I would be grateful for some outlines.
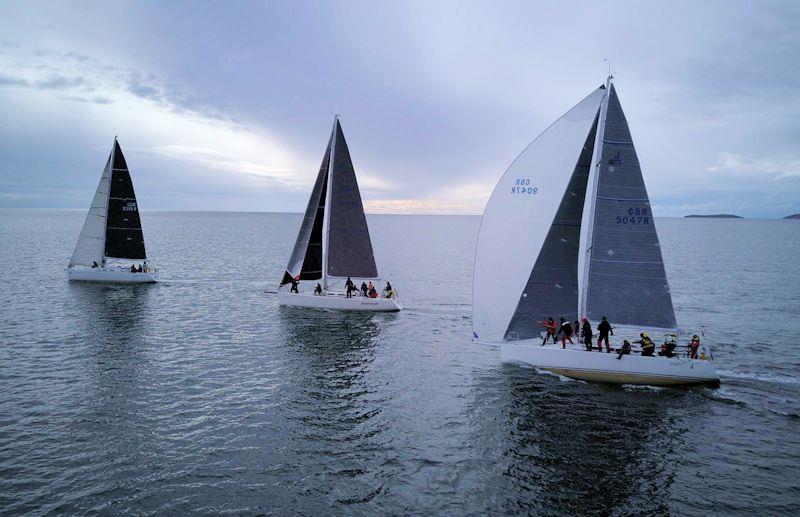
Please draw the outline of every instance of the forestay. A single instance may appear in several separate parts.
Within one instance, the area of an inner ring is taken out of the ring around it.
[[[530,335],[534,328],[531,322],[537,318],[537,312],[527,313],[528,305],[535,306],[537,302],[529,297],[553,296],[557,289],[563,288],[565,294],[553,297],[554,303],[566,306],[572,299],[572,308],[568,313],[574,313],[578,304],[577,283],[577,237],[580,228],[575,228],[575,214],[582,209],[581,191],[586,185],[586,146],[606,90],[600,86],[548,128],[517,157],[499,181],[488,202],[482,220],[477,243],[473,281],[473,332],[476,339],[483,341],[498,341]],[[570,259],[561,271],[558,263],[542,255],[554,221],[557,225],[547,248],[562,257],[574,249],[575,260]],[[567,270],[573,271],[574,279],[566,282]],[[533,307],[540,314],[545,314],[540,307]],[[543,275],[533,269],[540,265]],[[518,306],[522,310],[515,316]]]

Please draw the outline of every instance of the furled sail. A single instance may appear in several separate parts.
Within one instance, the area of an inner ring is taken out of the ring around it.
[[[136,198],[130,174],[123,154],[116,139],[112,156],[112,164],[105,234],[105,256],[111,258],[140,259],[146,259],[146,255],[144,241]]]
[[[102,265],[105,245],[106,219],[108,206],[113,150],[108,159],[103,172],[71,258],[69,265],[71,267],[76,265],[91,266],[95,263]]]
[[[290,260],[281,283],[283,285],[293,280],[313,280],[322,278],[323,259],[322,238],[325,206],[327,191],[329,165],[333,134],[330,139],[313,189],[310,198]]]
[[[346,142],[338,118],[334,121],[332,161],[329,174],[329,196],[327,238],[327,276],[343,277],[350,276],[360,278],[376,278],[378,275],[369,233],[354,169]]]
[[[592,198],[593,205],[590,211],[591,223],[584,245],[589,254],[584,296],[581,302],[586,316],[595,321],[606,315],[613,324],[671,328],[677,326],[661,251],[648,196],[628,125],[613,84],[610,86],[601,155],[594,174]]]
[[[566,314],[574,314],[578,305],[577,278],[578,237],[580,232],[580,215],[583,205],[583,191],[586,187],[587,159],[592,153],[587,147],[593,140],[592,135],[606,88],[600,87],[567,112],[531,143],[514,161],[499,181],[488,202],[483,216],[477,244],[473,280],[473,333],[475,338],[482,341],[529,338],[539,324],[535,320],[545,315],[558,317],[550,307],[563,308]]]

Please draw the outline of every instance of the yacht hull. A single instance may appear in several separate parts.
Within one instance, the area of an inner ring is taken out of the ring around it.
[[[278,292],[279,305],[324,309],[350,311],[391,312],[401,311],[402,307],[397,298],[371,298],[359,296],[355,296],[348,298],[344,295],[330,293],[323,295],[317,295],[301,293],[284,292]]]
[[[158,271],[153,271],[132,273],[130,270],[121,268],[88,268],[84,269],[78,268],[70,268],[68,271],[68,280],[74,281],[126,284],[146,284],[158,282]]]
[[[718,386],[720,381],[710,360],[693,360],[686,357],[643,357],[639,355],[623,355],[619,360],[616,352],[611,353],[568,349],[531,343],[520,343],[501,343],[501,357],[504,362],[514,362],[526,364],[568,377],[581,380],[606,383],[663,386],[702,384]]]

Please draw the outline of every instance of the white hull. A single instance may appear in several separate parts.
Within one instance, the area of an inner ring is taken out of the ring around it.
[[[317,295],[301,293],[292,293],[284,291],[278,293],[279,305],[336,310],[355,311],[390,312],[400,311],[402,307],[397,298],[371,298],[359,296],[348,298],[343,294],[336,294],[330,293],[323,295]]]
[[[154,283],[158,282],[158,271],[132,273],[129,269],[117,268],[68,268],[68,280],[73,281],[98,282],[107,283],[135,284],[144,283]]]
[[[692,360],[686,357],[643,357],[639,355],[623,355],[619,360],[616,352],[611,353],[561,348],[560,344],[556,346],[542,346],[537,343],[529,341],[516,343],[504,343],[500,345],[502,361],[507,362],[518,362],[527,364],[571,378],[605,383],[662,386],[697,384],[706,384],[719,385],[719,379],[710,360]]]

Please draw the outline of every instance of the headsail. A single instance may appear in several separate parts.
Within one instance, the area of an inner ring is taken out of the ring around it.
[[[115,139],[112,155],[112,165],[105,234],[105,256],[111,258],[146,259],[145,247],[137,203],[130,174],[124,156],[118,143]]]
[[[293,280],[313,280],[322,278],[323,258],[322,240],[324,216],[328,179],[329,165],[333,135],[331,135],[305,214],[290,260],[282,280],[281,286]]]
[[[588,251],[586,291],[581,303],[584,314],[594,321],[606,315],[614,324],[672,328],[677,326],[660,246],[648,196],[628,125],[613,84],[610,88],[604,130],[601,158],[593,173],[597,175],[594,182],[593,202],[591,229],[582,248]]]
[[[327,231],[327,276],[367,278],[376,278],[378,274],[359,189],[349,151],[338,118],[334,121],[333,136],[333,153],[331,166],[329,171],[330,205],[326,207],[328,220]]]
[[[606,90],[600,87],[584,99],[548,128],[515,159],[498,183],[488,202],[483,216],[477,244],[473,280],[473,333],[478,340],[493,341],[515,338],[514,332],[526,336],[534,330],[532,322],[536,315],[526,311],[533,306],[537,312],[551,302],[574,313],[578,304],[577,281],[577,238],[579,230],[574,227],[576,215],[582,210],[582,199],[577,199],[586,183],[586,150]],[[575,256],[560,264],[546,255],[566,257],[569,250],[574,250]],[[575,277],[572,281],[561,280],[571,276]]]
[[[112,151],[107,161],[74,250],[69,263],[70,267],[77,265],[91,266],[95,263],[102,265],[105,245],[106,223],[110,187]]]

